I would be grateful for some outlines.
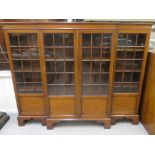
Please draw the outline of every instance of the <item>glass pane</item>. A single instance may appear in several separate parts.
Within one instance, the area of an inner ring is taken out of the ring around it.
[[[101,56],[101,49],[99,48],[93,48],[92,51],[92,56],[93,60],[94,58],[99,59]]]
[[[64,84],[65,82],[65,75],[62,73],[57,73],[56,79],[56,83],[59,84]]]
[[[56,82],[57,78],[57,74],[56,73],[54,74],[47,74],[47,83],[50,84],[56,84],[57,80]]]
[[[93,61],[92,64],[92,72],[100,72],[100,62],[98,61]],[[103,64],[103,62],[101,63]],[[101,66],[103,67],[103,65]]]
[[[21,71],[22,69],[22,65],[20,60],[14,60],[13,62],[14,66],[14,70],[17,71]]]
[[[25,91],[24,83],[17,83],[17,92],[20,93],[24,93]]]
[[[10,45],[13,46],[18,46],[18,34],[14,33],[10,33],[9,37],[10,35]]]
[[[112,35],[110,34],[103,34],[102,37],[102,46],[111,46],[111,41]]]
[[[17,73],[16,71],[15,76],[16,82],[24,82],[24,80],[23,73],[21,72]]]
[[[91,83],[90,78],[90,74],[83,74],[82,77],[82,83],[85,84],[90,84]]]
[[[82,34],[82,46],[91,46],[91,34]]]
[[[125,72],[124,75],[124,82],[130,82],[131,81],[131,77],[133,75],[129,72]]]
[[[58,61],[60,62],[56,62],[56,72],[64,72],[64,62]]]
[[[82,58],[85,59],[90,59],[91,57],[91,49],[89,48],[83,48],[82,51]]]
[[[114,88],[114,92],[122,92],[121,83],[115,83]]]
[[[33,72],[33,82],[41,82],[41,73]]]
[[[140,60],[135,60],[134,63],[134,68],[138,70],[140,70],[142,66],[142,61]]]
[[[115,82],[122,82],[122,78],[123,74],[122,72],[116,72],[115,75]]]
[[[26,72],[28,73],[24,73],[25,81],[26,82],[33,82],[32,75],[32,73],[30,72]]]
[[[21,57],[20,52],[19,48],[11,48],[12,58],[13,59],[20,59],[20,55]]]
[[[100,85],[100,94],[103,95],[108,95],[108,85]]]
[[[72,48],[65,48],[65,55],[66,59],[74,59],[74,49]]]
[[[101,84],[108,84],[109,82],[109,74],[101,74]]]
[[[101,86],[98,85],[94,85],[90,87],[93,87],[91,89],[92,91],[92,95],[99,95],[99,87]]]
[[[136,39],[137,35],[135,34],[128,34],[128,46],[136,46]]]
[[[37,93],[41,93],[42,91],[42,87],[41,83],[36,83],[35,86],[35,92]]]
[[[65,74],[65,84],[73,84],[74,82],[74,74],[67,73],[69,74]]]
[[[123,51],[117,51],[117,58],[125,58],[125,52]]]
[[[19,33],[19,40],[20,46],[28,46],[28,34],[26,33]]]
[[[53,48],[45,48],[45,55],[46,59],[54,59],[54,53]]]
[[[44,45],[47,46],[53,46],[53,34],[47,33],[45,33],[44,36]]]
[[[58,59],[64,59],[64,53],[63,48],[56,48],[55,51],[55,58]]]
[[[82,88],[82,94],[85,95],[91,95],[90,88],[91,90],[91,88],[90,84],[89,86],[83,85]]]
[[[125,68],[126,70],[130,70],[133,69],[133,60],[126,60],[125,63]]]
[[[68,85],[66,86],[65,87],[66,91],[66,95],[74,95],[74,86],[72,85]]]
[[[25,85],[25,89],[27,93],[34,93],[35,91],[34,84],[32,83],[26,83]]]
[[[127,44],[127,35],[125,34],[119,34],[118,43],[119,46],[126,46]]]
[[[133,84],[132,83],[131,92],[138,92],[139,86],[139,84],[137,83]]]
[[[32,71],[31,65],[31,61],[27,60],[22,61],[23,63],[23,71]]]
[[[48,85],[48,94],[51,95],[57,95],[58,93],[58,89],[57,85]]]
[[[57,46],[63,46],[64,45],[63,42],[63,34],[54,34],[54,45]]]
[[[19,48],[21,49],[21,53],[22,59],[30,59],[30,53],[29,48]]]
[[[30,54],[32,59],[39,59],[39,53],[38,48],[30,48]]]
[[[122,86],[122,92],[130,92],[130,83],[123,83]]]
[[[58,95],[65,95],[65,86],[63,85],[61,86],[57,86]]]
[[[101,34],[94,34],[92,35],[93,39],[93,46],[101,46]]]
[[[132,81],[135,82],[139,82],[140,80],[140,72],[134,72],[133,74]]]
[[[126,58],[128,59],[132,59],[130,58],[134,59],[134,51],[126,51]]]
[[[99,74],[91,74],[91,83],[94,84],[99,84]]]
[[[65,46],[73,46],[74,45],[74,41],[73,34],[64,34],[65,42]]]
[[[82,62],[82,71],[85,72],[89,72],[90,70],[90,62]]]
[[[123,70],[124,68],[124,61],[122,60],[117,60],[116,63],[116,69],[119,70]]]
[[[83,58],[82,67],[82,73],[83,71],[82,78],[82,94],[85,95],[103,95],[108,94],[108,85],[105,85],[109,83],[109,74],[106,73],[109,72],[110,65],[109,61],[104,61],[101,59],[110,59],[111,47],[112,35],[110,34],[106,34],[96,33],[94,34],[83,34],[82,37],[82,45],[85,46],[91,46],[93,47],[82,48],[82,60]],[[92,40],[92,45],[91,43]]]
[[[40,71],[40,62],[38,61],[33,60],[32,63],[32,67],[33,71]]]
[[[109,72],[109,68],[110,66],[109,62],[101,62],[101,72]]]
[[[102,58],[105,59],[109,59],[110,57],[111,49],[109,48],[102,48]]]
[[[145,52],[141,51],[136,51],[136,53],[135,58],[140,59],[144,58],[143,57],[143,53]]]
[[[66,68],[66,72],[74,72],[74,61],[67,61],[65,62]]]
[[[46,62],[46,71],[49,72],[55,72],[56,71],[55,68],[55,63],[51,61],[47,61],[49,62]]]
[[[37,44],[37,34],[33,33],[29,33],[28,35],[29,37],[29,46],[37,46],[38,42]]]
[[[138,34],[138,38],[137,45],[140,46],[145,46],[146,34]]]

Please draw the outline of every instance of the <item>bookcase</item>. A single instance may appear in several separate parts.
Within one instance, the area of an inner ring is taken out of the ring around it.
[[[21,127],[28,120],[37,120],[41,121],[43,125],[47,125],[48,129],[52,128],[54,124],[60,121],[95,121],[103,123],[105,128],[110,128],[111,124],[115,124],[116,121],[123,118],[131,119],[134,124],[138,124],[139,120],[138,112],[144,75],[151,28],[152,23],[147,22],[143,23],[129,22],[75,22],[69,23],[65,22],[59,23],[18,23],[7,23],[3,25],[8,53],[16,97],[19,114],[18,119],[18,123]]]

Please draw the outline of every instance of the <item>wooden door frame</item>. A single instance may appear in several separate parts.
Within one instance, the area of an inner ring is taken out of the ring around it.
[[[116,63],[117,49],[118,45],[117,40],[118,42],[118,36],[120,33],[133,34],[146,34],[146,37],[144,51],[144,55],[142,65],[140,79],[139,83],[138,92],[136,93],[116,93],[112,92],[112,98],[114,94],[118,95],[118,94],[122,95],[120,94],[129,95],[135,95],[137,94],[136,108],[135,111],[136,112],[135,115],[138,115],[138,112],[140,101],[142,90],[144,76],[146,64],[147,58],[147,56],[149,44],[150,35],[151,31],[150,27],[146,29],[145,30],[143,26],[141,29],[130,29],[131,26],[129,26],[125,28],[121,26],[120,25],[120,29],[117,30],[116,38],[115,43],[115,48],[116,50],[114,58],[114,65],[113,69],[114,67],[113,74],[113,84],[114,86],[115,72]]]
[[[85,33],[105,33],[105,34],[107,33],[112,34],[111,51],[110,62],[109,77],[109,81],[108,92],[107,99],[108,97],[107,107],[106,111],[107,117],[110,117],[111,111],[111,103],[113,87],[113,77],[114,63],[116,47],[115,48],[116,44],[116,36],[117,30],[115,29],[116,30],[104,29],[105,30],[101,29],[90,29],[88,30],[79,30],[78,34],[79,36],[79,43],[80,41],[79,45],[80,59],[79,57],[80,67],[79,74],[82,75],[82,62],[81,64],[82,60],[82,34]],[[82,89],[81,89],[80,90],[81,97],[80,101],[81,100],[79,108],[80,109],[79,112],[80,110],[80,115],[82,115]],[[80,76],[80,88],[81,88],[81,84],[82,79],[81,78],[83,76]]]
[[[9,61],[12,77],[14,88],[15,94],[19,115],[21,115],[21,108],[19,98],[21,96],[40,96],[44,97],[44,92],[45,90],[43,86],[44,82],[43,74],[43,70],[41,61],[42,59],[40,46],[39,37],[39,31],[37,30],[14,30],[8,29],[10,30],[4,30],[5,37],[7,50],[8,51],[8,55]],[[40,75],[41,73],[42,88],[43,92],[41,93],[27,93],[21,94],[23,93],[18,93],[17,90],[16,81],[14,73],[14,66],[12,58],[11,49],[10,44],[9,33],[35,33],[37,36],[38,47],[40,60],[39,59],[40,64],[40,68],[41,70]],[[44,104],[45,107],[46,115],[48,115],[47,105],[46,100]]]
[[[79,117],[78,107],[79,105],[79,95],[78,88],[79,90],[78,86],[79,84],[78,71],[78,43],[77,45],[78,39],[77,30],[67,29],[68,30],[64,29],[59,29],[61,30],[55,29],[56,30],[52,29],[54,30],[39,30],[40,42],[41,50],[42,54],[42,58],[41,62],[42,60],[43,70],[43,74],[44,80],[45,96],[47,104],[48,114],[49,118],[51,115],[50,115],[49,98],[52,97],[60,97],[58,96],[49,96],[48,94],[47,79],[45,59],[45,52],[44,47],[43,34],[46,33],[55,33],[53,34],[62,33],[72,33],[74,36],[74,47],[73,45],[74,51],[74,82],[75,80],[74,88],[74,92],[75,92],[73,96],[71,97],[74,97],[74,101],[75,109],[74,107],[75,115],[75,116]],[[63,96],[59,96],[61,97],[65,97],[65,95],[61,95]]]

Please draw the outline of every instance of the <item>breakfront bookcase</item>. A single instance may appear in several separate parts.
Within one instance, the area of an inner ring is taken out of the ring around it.
[[[52,128],[54,124],[60,121],[95,121],[103,123],[105,128],[110,128],[110,125],[115,123],[118,119],[125,118],[133,120],[133,124],[137,124],[139,120],[138,112],[146,62],[150,34],[152,23],[120,22],[80,22],[69,23],[9,23],[3,25],[10,64],[16,97],[19,114],[18,119],[18,123],[21,127],[28,120],[37,120],[41,121],[43,125],[47,125],[48,129]]]

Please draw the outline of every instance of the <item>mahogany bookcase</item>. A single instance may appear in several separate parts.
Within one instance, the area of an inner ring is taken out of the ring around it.
[[[41,121],[43,125],[47,125],[48,129],[52,128],[54,124],[60,121],[79,121],[77,120],[97,121],[103,123],[105,128],[109,128],[113,124],[119,119],[124,118],[131,119],[134,124],[138,124],[139,120],[138,112],[145,69],[148,47],[152,23],[146,22],[79,22],[69,23],[65,22],[59,23],[20,23],[11,23],[3,24],[3,29],[5,33],[5,37],[14,86],[19,114],[18,119],[18,123],[21,127],[28,120],[37,120]]]

